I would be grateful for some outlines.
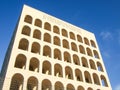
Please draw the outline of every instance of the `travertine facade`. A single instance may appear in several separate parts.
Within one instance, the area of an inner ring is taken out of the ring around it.
[[[98,46],[95,37],[93,33],[87,31],[65,22],[54,17],[46,14],[40,11],[34,9],[28,6],[24,5],[22,13],[13,37],[9,46],[3,66],[2,70],[1,75],[4,79],[2,90],[112,90],[104,65]]]

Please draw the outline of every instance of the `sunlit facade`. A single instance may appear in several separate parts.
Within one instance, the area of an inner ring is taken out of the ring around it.
[[[54,17],[25,5],[24,5],[20,18],[18,25],[15,31],[7,52],[6,57],[3,64],[1,75],[4,80],[2,90],[112,90],[102,58],[94,34],[85,30],[70,24]]]

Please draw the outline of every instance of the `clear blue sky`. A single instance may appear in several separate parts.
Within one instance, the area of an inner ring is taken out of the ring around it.
[[[13,33],[15,27],[21,12],[24,3],[32,7],[37,9],[54,16],[70,23],[87,30],[94,33],[96,36],[100,50],[101,51],[104,62],[105,65],[110,79],[113,90],[120,90],[120,0],[1,0],[0,5],[0,70],[2,65],[6,51]]]

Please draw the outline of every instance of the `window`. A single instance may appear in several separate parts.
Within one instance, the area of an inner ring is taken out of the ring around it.
[[[85,50],[83,46],[81,45],[80,44],[79,49],[80,53],[85,54]]]
[[[68,79],[72,79],[73,81],[73,73],[71,68],[67,66],[66,68],[65,66],[65,77]]]
[[[49,30],[47,31],[51,31],[51,26],[47,21],[44,25],[44,29]]]
[[[73,57],[73,61],[75,65],[80,65],[79,57],[78,56],[74,54]]]
[[[43,51],[43,56],[51,57],[51,48],[48,46],[44,46]]]
[[[87,71],[84,72],[85,77],[85,81],[88,83],[92,83],[90,73]]]
[[[30,36],[30,34],[31,30],[29,26],[24,26],[22,30],[22,34],[29,36]]]
[[[26,15],[24,21],[25,22],[30,23],[28,24],[32,24],[32,17],[30,15]]]
[[[88,56],[93,56],[92,53],[92,52],[90,48],[86,48],[86,49]]]
[[[55,64],[54,69],[54,75],[57,77],[63,77],[63,73],[62,68],[60,64]]]
[[[75,72],[76,80],[79,81],[83,81],[83,79],[81,71],[78,69],[76,69]]]
[[[108,86],[105,76],[101,75],[101,79],[102,85],[103,86],[109,87]]]
[[[42,21],[40,19],[36,19],[34,25],[40,27],[42,27]]]
[[[98,52],[95,50],[93,50],[94,56],[95,58],[100,59]]]
[[[60,29],[56,26],[53,27],[53,32],[57,34],[60,34],[59,30]]]
[[[85,36],[84,41],[84,42],[86,45],[90,45],[89,42],[89,41]]]
[[[62,36],[68,37],[68,34],[66,30],[64,29],[62,29]]]
[[[91,44],[92,47],[96,48],[95,42],[92,40],[90,40]]]
[[[55,36],[54,37],[54,44],[60,46],[60,41],[59,37]]]
[[[71,39],[75,40],[75,36],[73,32],[70,32],[70,39]]]
[[[95,73],[93,73],[93,78],[94,82],[96,85],[100,85],[100,83],[98,75]]]
[[[88,67],[88,63],[86,58],[84,57],[81,58],[82,64],[83,67]]]
[[[72,50],[77,52],[78,51],[77,46],[76,44],[72,42],[71,45]]]
[[[44,35],[44,41],[47,42],[51,43],[51,38],[50,34],[46,33]]]
[[[58,49],[54,49],[54,59],[62,60],[61,59],[61,51]]]
[[[71,63],[71,57],[69,53],[68,52],[64,52],[64,61],[67,62]]]
[[[45,79],[42,81],[42,88],[39,90],[54,90],[52,89],[52,85],[50,81],[51,80]]]
[[[43,74],[51,75],[51,66],[50,62],[46,61],[43,62],[42,71]]]
[[[79,35],[77,35],[77,40],[82,43],[83,43],[82,37]]]
[[[64,39],[63,42],[63,47],[69,49],[69,42],[68,41]]]
[[[40,47],[39,43],[35,42],[32,44],[31,52],[33,53],[40,54]]]
[[[41,37],[41,32],[40,31],[36,29],[35,31],[34,29],[33,38],[39,39],[40,41]]]

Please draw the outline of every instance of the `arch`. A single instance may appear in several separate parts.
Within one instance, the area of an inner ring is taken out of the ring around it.
[[[80,53],[85,54],[85,50],[83,46],[81,45],[79,45],[79,49]]]
[[[22,29],[22,34],[29,36],[30,36],[31,28],[29,26],[25,25]]]
[[[58,26],[53,26],[53,32],[57,34],[61,34],[60,33]]]
[[[43,75],[44,74],[51,75],[51,63],[47,61],[44,61],[43,63],[42,70]]]
[[[90,86],[87,90],[93,90]]]
[[[90,40],[91,46],[95,48],[96,48],[96,45],[94,41],[92,40]]]
[[[42,81],[42,86],[41,90],[52,90],[52,85],[50,81],[51,80],[45,79]]]
[[[18,68],[25,69],[26,65],[26,56],[22,54],[18,54],[20,55],[17,55],[14,67]]]
[[[77,90],[85,90],[83,86],[78,86]]]
[[[88,67],[88,63],[86,58],[85,57],[81,57],[82,65],[84,67]]]
[[[30,15],[26,15],[24,19],[24,22],[26,22],[30,24],[32,24],[32,17]]]
[[[75,76],[77,81],[83,81],[82,72],[78,69],[76,69],[75,72]]]
[[[75,90],[74,86],[72,84],[68,84],[66,90]]]
[[[90,73],[87,71],[84,72],[85,80],[87,83],[92,83]]]
[[[46,56],[51,57],[51,48],[49,46],[45,45],[43,48],[43,56]]]
[[[77,35],[77,40],[82,43],[83,43],[82,37],[79,35]]]
[[[94,84],[99,85],[100,85],[100,83],[98,75],[95,73],[93,73],[93,76]]]
[[[38,79],[36,77],[32,76],[30,77],[29,78],[27,82],[27,90],[38,90]]]
[[[47,22],[45,22],[44,26],[44,30],[45,29],[49,31],[51,31],[51,25]]]
[[[64,29],[62,29],[62,36],[68,37],[68,34],[66,30]]]
[[[63,47],[69,49],[69,42],[67,40],[63,39]]]
[[[55,90],[64,90],[64,87],[62,83],[58,81],[55,83]]]
[[[39,43],[35,42],[32,43],[31,52],[33,53],[40,54],[40,47]]]
[[[46,33],[44,35],[44,41],[51,43],[51,38],[50,34]]]
[[[39,60],[38,59],[33,57],[34,58],[31,58],[29,65],[29,70],[32,71],[39,72]]]
[[[54,44],[60,46],[60,41],[59,37],[55,36],[54,37]]]
[[[27,39],[23,38],[22,38],[19,43],[19,47],[17,48],[28,51],[28,49],[29,43]]]
[[[103,71],[103,68],[100,62],[97,62],[97,67],[98,71]]]
[[[74,80],[73,79],[73,73],[71,67],[67,66],[65,68],[65,78],[70,79]]]
[[[68,52],[64,52],[64,61],[67,62],[71,63],[71,57],[69,53]]]
[[[42,27],[42,21],[39,19],[35,19],[35,21],[34,25],[40,27]]]
[[[54,49],[54,59],[62,60],[61,59],[61,51],[58,49]]]
[[[71,46],[72,50],[77,52],[78,51],[77,46],[73,41],[71,44]]]
[[[73,56],[73,61],[75,65],[80,65],[80,61],[78,56],[75,54]]]
[[[97,70],[96,69],[96,67],[94,62],[91,58],[89,61],[91,69]]]
[[[58,77],[63,77],[63,72],[62,68],[60,64],[55,64],[54,67],[54,75]]]
[[[89,42],[89,41],[85,36],[84,38],[84,42],[86,45],[90,45]]]
[[[93,50],[94,56],[95,58],[100,59],[98,52],[95,50]]]
[[[11,90],[22,90],[23,86],[23,83],[24,79],[23,75],[22,75],[18,73],[14,74],[11,80],[10,89]]]
[[[87,47],[86,49],[88,56],[93,56],[92,53],[91,49]]]
[[[35,38],[40,40],[41,38],[41,32],[39,30],[35,29],[33,33],[33,38]]]
[[[99,76],[101,77],[102,86],[104,86],[108,87],[108,84],[106,79],[104,75]]]
[[[70,34],[70,39],[71,39],[75,40],[75,36],[73,32],[68,33]]]

